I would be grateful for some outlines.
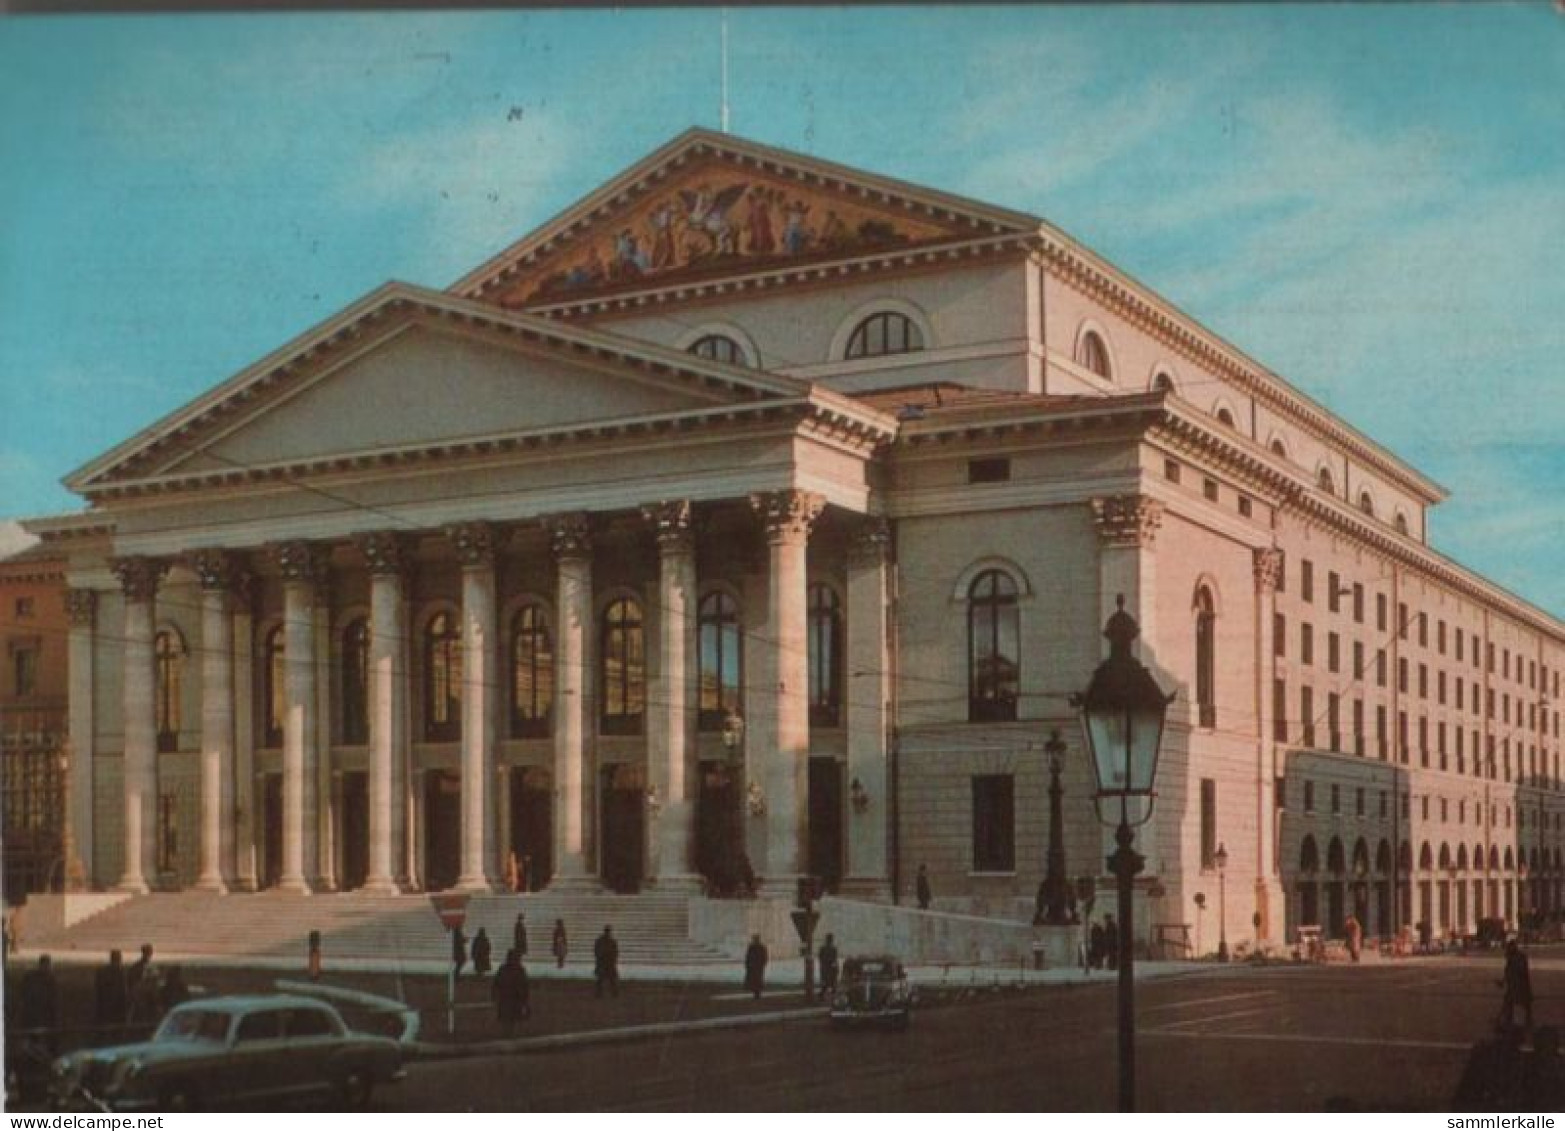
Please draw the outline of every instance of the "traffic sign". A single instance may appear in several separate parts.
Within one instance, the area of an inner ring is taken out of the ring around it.
[[[465,923],[467,906],[470,898],[467,894],[450,894],[442,893],[429,896],[432,905],[443,926],[449,931],[462,927]]]
[[[820,917],[819,913],[813,910],[805,911],[791,911],[791,918],[802,943],[809,943],[812,939],[815,926]]]

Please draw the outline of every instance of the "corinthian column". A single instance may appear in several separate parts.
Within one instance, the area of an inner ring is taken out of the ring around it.
[[[396,533],[380,532],[361,536],[357,541],[371,574],[369,762],[369,866],[364,891],[389,895],[406,887],[406,781],[407,735],[405,725],[407,695],[405,595],[407,553],[405,541]]]
[[[66,864],[67,882],[91,882],[92,875],[94,829],[93,824],[95,741],[95,621],[97,593],[89,589],[69,589],[65,595],[65,608],[69,627],[68,662],[68,727],[70,756],[69,809],[65,815],[70,833]]]
[[[692,690],[695,681],[694,610],[696,595],[696,576],[690,502],[683,500],[643,507],[643,515],[652,526],[660,549],[658,675],[649,705],[649,777],[662,803],[655,816],[653,873],[662,887],[697,886],[692,864],[694,808],[692,793]]]
[[[587,516],[581,512],[551,517],[546,523],[557,562],[557,610],[555,736],[555,880],[553,886],[583,886],[588,875],[585,838],[586,824],[584,778],[589,728],[587,682],[592,604],[591,543]]]
[[[301,540],[276,545],[272,549],[275,564],[283,580],[285,639],[285,709],[283,759],[283,830],[282,873],[278,886],[283,891],[308,894],[314,890],[318,872],[318,795],[316,777],[319,758],[316,712],[315,588],[326,568],[321,548]]]
[[[446,529],[462,567],[463,678],[461,752],[462,865],[457,887],[468,891],[489,891],[495,887],[493,868],[494,811],[492,789],[495,732],[494,706],[499,685],[493,533],[485,523],[464,523]]]
[[[202,720],[200,770],[200,871],[196,890],[227,893],[232,875],[223,854],[223,825],[232,808],[234,740],[234,658],[231,595],[235,569],[231,556],[221,549],[198,551],[191,560],[202,589]]]
[[[1255,883],[1255,912],[1260,918],[1257,933],[1261,940],[1275,940],[1277,933],[1272,909],[1280,915],[1285,904],[1275,853],[1277,842],[1276,820],[1278,812],[1272,790],[1281,770],[1273,737],[1272,683],[1276,673],[1273,642],[1273,620],[1276,587],[1283,568],[1283,550],[1272,547],[1254,549],[1252,560],[1256,599],[1256,622],[1254,666],[1254,712],[1257,720],[1255,798],[1258,834]]]
[[[845,659],[848,673],[841,683],[846,693],[848,773],[850,781],[857,781],[868,801],[862,810],[850,807],[847,873],[843,889],[861,897],[881,898],[889,894],[888,848],[890,803],[888,774],[889,656],[888,554],[891,540],[890,524],[884,517],[866,517],[849,548]]]
[[[771,639],[763,687],[771,704],[771,719],[763,721],[763,739],[755,748],[766,761],[767,859],[764,874],[769,887],[789,893],[805,866],[804,847],[808,824],[806,783],[809,749],[806,552],[809,531],[825,502],[820,495],[792,489],[752,495],[751,505],[764,522],[769,549],[768,607],[767,626]]]
[[[140,894],[150,891],[147,877],[156,867],[155,807],[157,785],[156,752],[154,624],[154,599],[168,564],[151,559],[135,557],[116,560],[112,565],[124,592],[123,694],[124,864],[119,890]]]

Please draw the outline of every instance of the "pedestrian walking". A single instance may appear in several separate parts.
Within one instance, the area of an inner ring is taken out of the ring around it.
[[[454,977],[460,978],[468,959],[468,950],[467,939],[460,926],[452,928],[451,939],[452,946],[451,955]]]
[[[1503,998],[1497,1026],[1502,1031],[1510,1029],[1514,1024],[1516,1009],[1523,1011],[1524,1031],[1530,1032],[1533,1025],[1533,995],[1530,980],[1530,962],[1524,951],[1514,939],[1507,942],[1505,949],[1505,966],[1500,984],[1503,989]]]
[[[97,1027],[123,1026],[128,1018],[130,1000],[127,974],[121,950],[115,949],[110,952],[108,964],[98,970],[95,979],[95,1006],[94,1019]]]
[[[153,1025],[159,1020],[161,973],[153,964],[154,949],[150,944],[143,944],[140,949],[140,957],[130,968],[128,979],[130,999],[128,1014],[128,1022],[138,1025]]]
[[[916,896],[920,911],[928,911],[932,900],[932,891],[926,865],[920,863],[916,879]]]
[[[472,958],[474,973],[480,977],[486,977],[492,966],[492,945],[485,928],[480,927],[472,944]]]
[[[551,948],[558,968],[564,968],[568,950],[568,944],[566,928],[563,919],[557,919],[553,931]]]
[[[617,941],[613,936],[611,926],[606,925],[602,934],[594,942],[594,952],[595,996],[602,997],[606,986],[612,996],[617,997],[619,977],[618,967],[619,949]]]
[[[837,988],[839,971],[839,956],[833,934],[828,933],[818,952],[818,960],[820,972],[820,994],[824,1000]]]
[[[140,956],[136,962],[131,965],[128,975],[132,993],[141,982],[150,978],[155,980],[157,976],[152,962],[154,953],[153,945],[144,943],[140,948]]]
[[[1105,930],[1101,923],[1093,922],[1090,927],[1087,960],[1090,969],[1102,969],[1103,964],[1106,953]]]
[[[1351,961],[1357,964],[1360,960],[1363,934],[1363,928],[1356,916],[1350,913],[1347,917],[1344,924],[1344,931],[1347,947]]]
[[[508,952],[504,961],[498,970],[491,989],[491,994],[497,1010],[497,1018],[505,1036],[512,1036],[518,1023],[530,1015],[529,988],[526,970],[517,951],[513,948]]]
[[[765,972],[769,956],[768,951],[758,934],[753,934],[744,958],[745,974],[745,988],[757,1001],[761,998],[764,987]]]
[[[529,953],[528,934],[524,913],[518,912],[513,929],[513,948],[521,959],[525,959]]]
[[[181,967],[172,964],[167,970],[162,980],[158,998],[160,1011],[164,1016],[171,1010],[189,999],[190,995],[189,989],[183,980]]]
[[[1104,957],[1108,969],[1114,970],[1118,969],[1120,938],[1119,929],[1112,914],[1107,914],[1103,925],[1104,945]]]

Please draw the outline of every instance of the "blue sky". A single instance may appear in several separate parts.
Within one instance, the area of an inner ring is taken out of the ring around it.
[[[1486,5],[916,8],[735,10],[730,15],[732,129],[745,136],[1044,215],[1077,236],[1453,490],[1433,518],[1433,541],[1448,553],[1557,614],[1565,614],[1565,122],[1565,13],[1545,4]],[[0,518],[75,508],[59,477],[391,277],[441,287],[690,124],[718,124],[719,18],[717,11],[634,11],[12,19],[0,25]]]

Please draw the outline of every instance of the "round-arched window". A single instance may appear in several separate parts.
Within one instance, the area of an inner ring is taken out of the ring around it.
[[[860,322],[851,333],[845,352],[845,358],[850,359],[898,354],[921,351],[925,346],[922,331],[907,315],[894,312],[882,312],[871,315]]]
[[[549,735],[554,693],[554,656],[549,629],[540,605],[529,603],[518,610],[512,618],[510,640],[511,676],[511,734],[516,737],[541,737]]]
[[[739,343],[730,337],[720,334],[709,334],[699,338],[689,346],[687,352],[699,357],[726,364],[741,366],[749,366],[748,358]]]
[[[1365,514],[1373,517],[1375,513],[1374,502],[1369,492],[1365,491],[1360,493],[1358,505],[1360,510]]]
[[[699,724],[702,730],[721,731],[730,714],[737,713],[741,709],[742,665],[741,630],[738,603],[727,592],[715,591],[702,598],[698,611],[698,645]]]
[[[1111,380],[1112,374],[1108,351],[1103,339],[1096,331],[1088,330],[1082,335],[1078,344],[1076,360],[1079,365],[1098,376]]]
[[[369,656],[370,634],[367,618],[359,617],[350,622],[342,632],[339,663],[341,699],[341,741],[346,745],[365,745],[369,739]]]
[[[425,738],[429,741],[454,741],[460,737],[460,715],[462,672],[462,641],[456,618],[448,612],[442,611],[434,614],[427,622],[424,643],[425,668],[424,673]]]
[[[986,570],[975,578],[969,589],[968,619],[970,651],[969,662],[969,721],[1015,721],[1019,688],[1019,615],[1016,584],[1013,578],[1000,570]]]

